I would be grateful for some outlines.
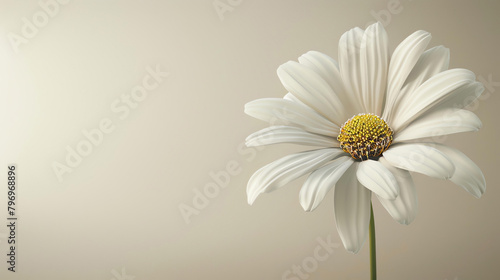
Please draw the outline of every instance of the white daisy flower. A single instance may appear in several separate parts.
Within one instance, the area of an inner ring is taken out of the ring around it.
[[[417,214],[417,196],[411,172],[421,173],[435,178],[451,180],[479,199],[487,187],[480,168],[465,155],[456,149],[434,142],[432,137],[477,130],[482,126],[476,114],[464,109],[483,92],[484,86],[475,80],[475,75],[467,69],[449,69],[449,50],[442,46],[426,49],[432,36],[426,31],[417,31],[401,42],[390,58],[386,31],[379,22],[365,29],[355,28],[343,34],[339,43],[338,62],[326,55],[313,50],[299,57],[298,62],[291,61],[279,66],[277,73],[288,93],[282,98],[268,98],[255,100],[245,105],[245,113],[273,125],[250,135],[246,140],[247,147],[280,143],[291,143],[320,147],[314,150],[288,155],[261,168],[250,178],[247,189],[248,203],[252,204],[261,193],[270,192],[306,174],[310,174],[300,190],[300,203],[306,212],[314,210],[330,190],[334,190],[334,210],[337,229],[345,247],[350,252],[357,253],[367,238],[369,225],[372,193],[376,195],[380,202],[395,220],[402,224],[410,224]]]

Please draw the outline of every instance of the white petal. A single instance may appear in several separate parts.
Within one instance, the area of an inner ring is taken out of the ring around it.
[[[353,29],[345,33],[340,40],[339,47],[339,54],[341,74],[347,89],[351,94],[350,102],[359,104],[352,107],[358,111],[351,112],[351,115],[363,112],[368,112],[380,115],[386,87],[388,60],[388,56],[387,35],[381,23],[376,23],[369,26],[364,32],[358,28]]]
[[[378,196],[379,200],[384,207],[395,220],[402,224],[408,225],[415,219],[418,209],[418,203],[416,189],[410,172],[405,170],[394,167],[382,157],[378,159],[394,176],[399,186],[399,194],[397,198],[393,200],[389,200]]]
[[[334,194],[334,207],[336,226],[343,243],[347,251],[354,253],[358,253],[367,238],[370,218],[371,191],[366,188],[359,183],[356,177],[356,169],[357,163],[350,167],[336,184]]]
[[[290,143],[304,145],[324,147],[331,147],[338,146],[339,142],[334,138],[328,136],[324,136],[307,132],[300,128],[287,126],[272,126],[253,133],[246,138],[246,146],[258,146],[282,143]]]
[[[478,82],[473,82],[461,87],[453,92],[454,93],[444,100],[440,102],[437,106],[444,108],[446,107],[451,108],[455,108],[460,109],[464,108],[468,106],[472,103],[483,93],[484,87],[482,83]]]
[[[247,193],[248,203],[252,204],[261,193],[274,191],[287,183],[296,179],[318,168],[327,162],[344,153],[345,152],[338,148],[327,148],[316,150],[303,152],[286,156],[267,165],[255,172],[249,180],[247,187]]]
[[[356,27],[343,34],[339,41],[338,53],[340,72],[345,88],[348,92],[347,96],[352,107],[356,111],[359,113],[365,111],[362,104],[361,89],[360,85],[361,85],[360,59],[359,55],[364,32],[361,28]]]
[[[300,63],[312,69],[324,79],[329,85],[334,92],[339,98],[346,112],[346,118],[351,116],[360,113],[350,104],[350,99],[344,85],[340,72],[338,63],[332,58],[320,52],[314,51],[310,51],[298,58],[299,62]]]
[[[391,164],[396,167],[410,171],[421,173],[431,177],[442,179],[447,179],[451,178],[455,171],[455,167],[451,160],[443,153],[436,149],[423,144],[396,144],[391,146],[388,150],[383,153],[384,158]]]
[[[432,122],[430,114],[445,122],[452,124],[457,127],[446,127],[441,128],[437,127],[434,129],[429,128],[428,134],[432,133],[436,136],[460,132],[470,131],[474,131],[482,127],[479,118],[470,112],[465,111],[463,112],[458,110],[465,107],[466,107],[476,100],[484,90],[484,86],[478,82],[472,82],[457,89],[436,104],[428,108],[411,122],[409,126],[415,128],[414,124],[417,123],[424,124],[424,120],[420,119],[426,119]],[[416,134],[420,133],[417,131],[411,131],[403,126],[396,131],[396,137],[399,141],[403,141],[403,138],[399,138],[404,130],[406,135],[407,133]],[[423,132],[426,128],[418,126]],[[440,126],[436,119],[435,126]],[[433,125],[429,123],[424,125]],[[442,124],[442,126],[446,126],[446,124]],[[412,136],[404,136],[407,137],[414,137]]]
[[[318,169],[310,174],[300,191],[299,195],[300,203],[305,211],[313,211],[322,201],[325,196],[329,191],[334,186],[344,173],[352,164],[355,161],[349,156],[341,156],[319,169]]]
[[[339,133],[340,127],[331,122],[311,109],[295,102],[279,98],[266,98],[262,99],[258,99],[248,103],[245,106],[245,113],[258,119],[269,122],[272,125],[288,125],[298,127],[310,132],[335,137]]]
[[[283,98],[284,99],[292,101],[300,104],[310,109],[313,109],[311,108],[301,101],[296,97],[292,94],[291,93],[287,93]]]
[[[385,95],[389,56],[388,53],[388,38],[385,30],[383,26],[380,22],[368,26],[364,33],[361,44],[360,55],[361,89],[361,94],[365,111],[379,115],[381,115],[382,109],[382,103]]]
[[[444,108],[436,111],[432,109],[411,123],[401,131],[395,134],[394,143],[404,141],[428,137],[434,137],[456,133],[473,131],[477,131],[481,126],[481,121],[475,114],[467,110],[451,108]]]
[[[359,182],[367,188],[376,194],[386,199],[394,199],[398,196],[399,188],[396,180],[392,173],[385,167],[379,162],[374,160],[366,160],[359,163],[356,175]]]
[[[278,67],[277,73],[284,87],[296,97],[300,100],[337,125],[341,125],[346,120],[346,115],[342,103],[334,91],[330,87],[327,82],[311,69],[296,62],[290,61]]]
[[[400,94],[402,96],[410,94],[424,82],[433,76],[443,71],[447,70],[449,66],[450,54],[449,49],[442,46],[437,46],[426,51],[422,54],[407,78],[403,87]]]
[[[338,64],[335,60],[327,55],[320,52],[314,51],[309,51],[298,58],[300,64],[302,64],[312,69],[326,81],[337,95],[344,93],[343,83],[340,74]]]
[[[455,172],[450,180],[456,184],[460,186],[468,192],[477,198],[480,198],[486,189],[486,184],[484,176],[480,168],[470,159],[464,154],[458,150],[454,148],[441,144],[436,143],[431,146],[439,150],[452,160],[455,166]]]
[[[394,117],[390,127],[396,132],[415,119],[440,102],[449,98],[451,98],[460,91],[461,87],[466,87],[475,80],[475,76],[471,71],[464,69],[452,69],[440,73],[434,76],[425,82],[410,95],[406,96],[401,102],[394,113]]]
[[[400,91],[404,83],[431,39],[430,33],[420,30],[413,33],[398,45],[393,54],[390,61],[388,73],[388,78],[387,93],[385,107],[383,114],[383,118],[387,120],[391,120],[392,113],[392,109],[399,98]]]

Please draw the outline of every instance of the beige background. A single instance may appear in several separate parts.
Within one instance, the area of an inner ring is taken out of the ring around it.
[[[74,0],[52,7],[53,16],[41,27],[15,49],[9,39],[15,34],[22,37],[23,17],[30,21],[43,10],[38,1],[10,1],[0,2],[0,151],[1,185],[6,185],[6,166],[11,163],[17,164],[19,171],[17,273],[6,272],[7,228],[0,226],[0,279],[137,279],[281,279],[286,270],[311,260],[320,239],[340,244],[333,217],[333,197],[330,193],[320,207],[312,213],[304,213],[297,199],[303,178],[273,193],[259,197],[254,206],[247,206],[245,188],[249,176],[261,166],[283,155],[303,149],[293,145],[278,145],[259,150],[241,148],[245,136],[267,125],[243,114],[243,107],[246,102],[263,97],[282,97],[286,92],[275,75],[277,66],[310,50],[318,50],[337,58],[337,41],[343,33],[354,26],[364,27],[379,16],[388,30],[391,50],[408,35],[421,28],[434,35],[430,46],[443,45],[451,49],[451,67],[469,68],[479,77],[496,82],[487,84],[484,96],[472,109],[483,121],[482,131],[440,139],[468,154],[483,169],[487,182],[487,192],[479,201],[452,183],[416,175],[420,209],[416,220],[409,226],[400,225],[375,201],[379,271],[379,279],[498,279],[500,254],[498,131],[500,78],[498,47],[500,43],[500,1],[281,1],[219,0],[232,8],[219,16],[211,1],[90,1]],[[368,279],[368,247],[366,243],[358,255],[349,254],[341,247],[337,248],[308,275],[309,279]],[[110,119],[114,128],[82,161],[59,181],[53,169],[54,161],[64,164],[68,146],[74,150],[85,138],[81,131],[95,129],[103,119]],[[146,68],[158,66],[170,75],[146,95],[127,116],[113,112],[110,106],[127,95],[149,75]],[[215,180],[209,174],[225,170],[228,165],[237,165],[228,185],[208,199],[207,206],[185,220],[178,207],[192,206],[197,192]],[[6,186],[0,189],[0,225],[6,223]]]

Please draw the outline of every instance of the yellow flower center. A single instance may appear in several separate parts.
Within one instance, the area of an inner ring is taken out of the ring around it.
[[[360,114],[353,117],[344,123],[337,138],[340,143],[340,147],[346,152],[350,154],[355,159],[364,160],[377,158],[385,151],[386,151],[393,141],[393,132],[386,122],[379,117],[373,114]]]

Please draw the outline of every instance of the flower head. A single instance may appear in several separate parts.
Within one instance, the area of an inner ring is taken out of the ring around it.
[[[477,131],[482,125],[477,116],[464,108],[476,99],[484,89],[481,83],[475,81],[475,75],[467,69],[449,69],[449,49],[439,46],[425,50],[431,38],[428,32],[416,31],[398,45],[390,58],[386,33],[381,23],[375,23],[364,30],[355,27],[341,37],[339,44],[338,62],[323,53],[311,51],[298,58],[299,62],[287,62],[278,68],[278,76],[288,92],[283,98],[268,98],[256,100],[245,105],[245,112],[250,116],[270,122],[271,126],[250,135],[246,141],[247,146],[289,143],[320,147],[313,150],[288,155],[261,168],[250,178],[247,189],[248,203],[252,204],[261,193],[272,191],[304,175],[309,174],[299,193],[300,202],[305,211],[313,211],[330,190],[334,190],[334,209],[337,229],[347,251],[357,253],[367,238],[372,192],[395,220],[405,225],[414,221],[417,211],[417,196],[411,172],[421,173],[438,179],[449,179],[479,199],[486,187],[484,176],[479,167],[460,151],[433,141],[433,137],[468,131]]]
[[[367,114],[360,114],[355,116],[350,119],[341,127],[341,131],[337,138],[343,151],[347,152],[355,159],[361,160],[376,159],[381,156],[384,151],[388,149],[393,139],[393,132],[386,122],[379,117],[369,113]]]

